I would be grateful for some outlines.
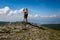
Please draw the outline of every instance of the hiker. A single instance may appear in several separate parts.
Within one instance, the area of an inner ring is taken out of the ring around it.
[[[26,8],[23,9],[24,17],[23,21],[27,23],[28,11],[28,9]]]

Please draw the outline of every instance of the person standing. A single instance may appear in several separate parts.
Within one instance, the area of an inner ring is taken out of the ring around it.
[[[26,8],[23,9],[24,17],[23,21],[27,23],[28,11],[28,9]]]

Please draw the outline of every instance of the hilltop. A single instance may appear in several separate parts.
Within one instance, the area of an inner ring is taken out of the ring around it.
[[[1,24],[0,27],[0,40],[60,40],[60,36],[55,34],[55,33],[48,30],[44,27],[40,25],[30,23],[20,22],[11,22],[13,23],[9,23]]]

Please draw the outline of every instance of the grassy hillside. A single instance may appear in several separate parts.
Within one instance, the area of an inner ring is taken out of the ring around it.
[[[60,37],[60,24],[43,24],[42,26],[46,29],[51,32],[53,32]]]
[[[59,30],[60,30],[60,24],[45,24],[41,25],[52,29]]]

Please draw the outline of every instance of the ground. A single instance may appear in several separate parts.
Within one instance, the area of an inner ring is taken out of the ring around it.
[[[40,25],[33,24],[29,23],[19,22],[21,23],[17,22],[15,23],[9,23],[4,25],[0,25],[0,40],[60,40],[60,35],[58,35],[55,33],[49,30],[53,30],[48,28],[47,28]]]

